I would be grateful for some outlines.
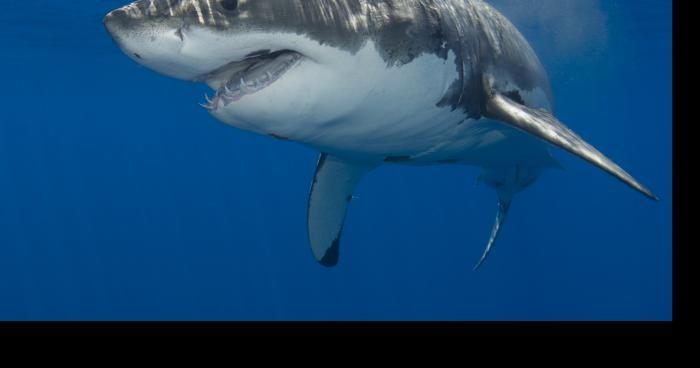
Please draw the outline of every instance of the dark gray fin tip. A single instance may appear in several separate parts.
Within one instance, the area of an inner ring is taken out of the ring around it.
[[[333,267],[337,265],[339,260],[339,246],[341,234],[339,233],[335,240],[333,242],[330,248],[326,252],[323,258],[318,261],[322,266],[329,267]]]
[[[496,220],[493,226],[489,240],[485,249],[478,263],[474,266],[473,271],[478,271],[480,267],[484,264],[501,230],[507,214],[510,207],[511,201],[509,200],[504,200],[499,198],[498,206],[498,210]]]

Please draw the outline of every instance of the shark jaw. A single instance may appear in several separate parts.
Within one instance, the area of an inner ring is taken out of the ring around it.
[[[303,54],[290,50],[283,50],[272,52],[261,50],[253,53],[242,60],[229,63],[223,67],[209,73],[201,78],[216,91],[213,98],[205,97],[208,102],[202,105],[211,112],[224,108],[247,95],[253,94],[269,87],[303,60]]]

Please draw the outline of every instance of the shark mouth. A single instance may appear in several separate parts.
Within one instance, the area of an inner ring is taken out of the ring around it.
[[[262,50],[251,54],[243,60],[230,63],[202,77],[203,80],[218,80],[222,81],[213,98],[205,96],[208,103],[201,105],[210,111],[223,107],[241,99],[244,96],[253,94],[266,88],[278,80],[302,59],[302,54],[289,50],[284,50],[273,52]]]

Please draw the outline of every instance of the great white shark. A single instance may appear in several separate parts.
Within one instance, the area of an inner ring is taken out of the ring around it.
[[[553,116],[552,93],[546,72],[530,45],[514,26],[494,8],[480,0],[140,0],[108,13],[103,22],[117,44],[134,61],[162,74],[184,80],[206,83],[215,91],[203,106],[217,119],[232,126],[276,138],[297,142],[321,152],[308,199],[308,235],[314,257],[324,266],[336,266],[339,256],[339,243],[346,213],[355,188],[364,174],[385,163],[408,165],[470,164],[483,170],[478,179],[496,190],[498,199],[497,216],[486,247],[475,268],[482,265],[498,236],[514,195],[533,184],[544,169],[560,167],[549,151],[551,146],[559,147],[595,165],[653,200],[657,196]]]

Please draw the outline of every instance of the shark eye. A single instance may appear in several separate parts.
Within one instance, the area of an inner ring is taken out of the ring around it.
[[[221,0],[220,3],[223,8],[229,11],[232,11],[237,9],[238,5],[238,0]]]

